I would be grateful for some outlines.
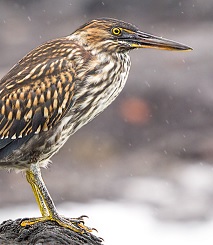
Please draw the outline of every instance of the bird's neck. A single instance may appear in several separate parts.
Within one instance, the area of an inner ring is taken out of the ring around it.
[[[122,90],[126,82],[129,73],[130,65],[130,58],[128,52],[111,52],[108,50],[102,48],[102,50],[96,47],[91,48],[91,46],[82,42],[78,43],[76,39],[73,39],[74,42],[81,47],[81,56],[84,61],[83,63],[79,62],[76,62],[78,66],[78,72],[76,75],[76,81],[79,81],[76,84],[76,90],[75,94],[73,98],[75,102],[73,106],[71,111],[72,117],[69,123],[71,130],[68,134],[72,134],[75,132],[85,124],[90,121],[98,115],[115,100]],[[74,122],[79,122],[78,118],[81,118],[81,124]]]
[[[72,109],[74,110],[74,115],[71,121],[73,122],[71,135],[73,133],[90,121],[98,115],[115,100],[122,90],[126,82],[129,73],[130,65],[130,59],[128,54],[117,53],[112,56],[103,52],[95,55],[95,58],[88,61],[87,68],[83,78],[79,79],[82,85],[77,87],[80,88],[76,91],[75,98],[75,103]],[[74,124],[77,120],[74,118],[81,118],[81,124]]]

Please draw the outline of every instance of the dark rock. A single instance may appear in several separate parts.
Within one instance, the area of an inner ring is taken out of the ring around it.
[[[60,226],[55,222],[50,221],[37,223],[31,226],[23,227],[20,225],[21,219],[14,220],[16,221],[10,220],[4,221],[0,226],[0,244],[3,245],[20,245],[18,244],[25,245],[43,245],[41,244],[50,245],[79,245],[83,244],[92,245],[99,245],[103,244],[101,239],[90,233],[80,234],[73,231]]]

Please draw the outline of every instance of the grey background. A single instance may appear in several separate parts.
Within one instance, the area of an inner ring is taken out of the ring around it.
[[[213,74],[212,55],[213,41],[213,0],[198,1],[194,0],[181,1],[171,0],[130,0],[103,1],[93,0],[43,0],[32,1],[22,0],[15,1],[9,0],[0,0],[0,73],[1,77],[21,58],[30,50],[47,40],[72,33],[78,26],[94,18],[105,16],[121,19],[135,24],[142,30],[177,41],[193,47],[193,52],[166,52],[154,50],[137,50],[132,52],[132,65],[128,82],[124,90],[117,100],[101,115],[74,135],[69,140],[56,156],[52,158],[53,164],[46,170],[42,170],[44,179],[51,194],[56,203],[67,201],[87,202],[98,198],[114,200],[124,200],[148,205],[155,209],[155,216],[160,219],[181,221],[192,220],[205,220],[212,217],[213,192],[213,123],[213,84],[212,80]],[[11,205],[34,202],[34,198],[23,174],[18,174],[14,172],[0,171],[0,207]]]

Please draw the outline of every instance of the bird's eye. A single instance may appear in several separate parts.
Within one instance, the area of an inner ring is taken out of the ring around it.
[[[112,34],[117,36],[121,35],[122,31],[122,30],[123,29],[116,27],[112,29]]]

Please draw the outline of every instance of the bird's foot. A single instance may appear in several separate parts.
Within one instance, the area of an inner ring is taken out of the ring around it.
[[[83,215],[77,218],[66,218],[62,216],[57,215],[53,217],[51,216],[47,216],[35,218],[31,218],[22,220],[21,225],[22,226],[24,227],[29,225],[30,226],[36,224],[34,223],[49,221],[53,221],[57,222],[60,226],[67,228],[75,232],[83,234],[83,233],[87,232],[91,232],[94,230],[98,231],[94,228],[91,228],[84,225],[84,218],[88,217],[84,215]]]

